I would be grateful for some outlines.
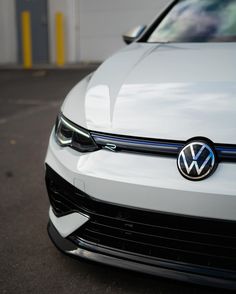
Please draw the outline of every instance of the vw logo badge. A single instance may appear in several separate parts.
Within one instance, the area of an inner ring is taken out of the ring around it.
[[[215,170],[217,166],[215,153],[213,149],[207,144],[202,142],[191,142],[183,148],[179,154],[178,159],[178,168],[181,174],[186,178],[190,180],[197,181],[205,179],[211,175]]]

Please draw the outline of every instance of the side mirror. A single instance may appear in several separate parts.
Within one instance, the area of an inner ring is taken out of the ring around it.
[[[134,41],[139,37],[140,37],[142,33],[143,33],[146,28],[146,26],[144,25],[140,25],[132,29],[126,33],[122,36],[125,43],[128,44],[132,43]]]

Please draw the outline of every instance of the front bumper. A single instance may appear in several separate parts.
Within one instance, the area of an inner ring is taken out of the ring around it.
[[[236,278],[235,274],[230,274],[222,272],[221,275],[211,276],[212,271],[207,269],[194,267],[187,265],[183,265],[160,260],[155,261],[144,257],[112,250],[107,248],[101,247],[96,244],[89,243],[85,241],[81,240],[79,245],[76,245],[67,239],[64,239],[58,232],[50,221],[48,225],[48,233],[52,241],[57,248],[64,253],[72,256],[85,259],[94,262],[98,262],[103,264],[144,273],[160,277],[167,278],[202,285],[210,286],[227,289],[235,290],[236,288],[235,278]]]
[[[49,235],[56,246],[65,253],[110,265],[174,279],[236,290],[236,222],[176,215],[138,209],[117,205],[101,201],[91,197],[67,182],[47,166],[46,179],[47,187],[51,205],[50,212],[50,220],[48,228]]]
[[[115,153],[103,150],[87,154],[81,154],[69,148],[62,148],[57,145],[52,134],[50,141],[46,161],[47,170],[46,175],[47,186],[51,204],[50,213],[49,234],[58,248],[64,252],[73,255],[108,264],[165,277],[196,283],[236,289],[236,184],[235,180],[236,168],[236,163],[221,163],[214,175],[204,181],[196,183],[185,180],[178,172],[174,158],[124,153]]]

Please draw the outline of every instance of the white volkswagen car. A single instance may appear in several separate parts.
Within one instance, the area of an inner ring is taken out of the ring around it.
[[[174,279],[236,289],[236,42],[236,0],[176,0],[148,27],[139,26],[124,37],[126,43],[133,43],[104,62],[96,72],[88,76],[75,86],[65,99],[51,135],[46,160],[46,182],[51,205],[49,215],[48,232],[55,245],[65,253],[110,265]]]

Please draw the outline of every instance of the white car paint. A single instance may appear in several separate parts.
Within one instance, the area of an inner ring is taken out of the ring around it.
[[[186,141],[193,137],[205,137],[216,143],[235,144],[236,130],[236,61],[235,57],[236,43],[170,44],[150,44],[134,43],[107,60],[94,74],[77,85],[67,97],[62,108],[63,114],[73,122],[90,130],[109,133],[161,139],[182,140]]]
[[[234,57],[236,48],[236,43],[183,44],[150,44],[134,43],[107,60],[94,74],[87,77],[75,86],[68,95],[61,109],[63,115],[76,124],[90,130],[116,134],[153,138],[177,140],[188,140],[193,137],[201,136],[209,139],[216,143],[236,143],[236,61]],[[113,153],[105,150],[101,150],[94,153],[82,154],[69,148],[62,148],[58,146],[52,133],[46,159],[46,163],[71,184],[76,186],[91,196],[104,201],[147,209],[195,216],[221,219],[236,220],[236,183],[235,179],[236,163],[222,163],[211,177],[201,182],[194,182],[188,181],[181,176],[176,166],[176,159],[149,155],[140,155],[121,153]],[[50,216],[63,236],[68,234],[67,226],[68,218],[58,222],[55,215],[50,210]],[[73,219],[70,221],[73,229],[81,222]]]
[[[93,153],[83,154],[69,148],[61,148],[55,141],[54,134],[52,134],[50,140],[46,161],[47,164],[67,181],[71,184],[75,186],[78,181],[80,184],[80,190],[97,199],[112,203],[120,204],[138,208],[195,216],[221,219],[236,220],[236,183],[235,179],[236,163],[221,163],[214,174],[206,180],[199,182],[188,181],[182,177],[177,168],[176,159],[156,156],[125,153],[115,153],[105,150],[101,150]]]
[[[52,207],[50,211],[49,234],[62,251],[92,260],[156,274],[177,279],[229,287],[235,290],[235,245],[233,241],[236,221],[236,83],[235,36],[231,34],[231,27],[223,26],[226,11],[233,20],[232,11],[236,11],[236,4],[230,1],[226,7],[218,0],[207,1],[208,5],[198,1],[187,0],[172,3],[176,9],[165,24],[163,30],[159,28],[161,20],[157,19],[137,41],[108,59],[98,69],[75,86],[65,99],[50,139],[46,160],[46,182]],[[215,19],[218,30],[211,23],[204,24],[205,16],[216,2],[217,13]],[[198,28],[198,10],[202,14],[203,28]],[[188,5],[193,6],[188,18],[185,11]],[[76,212],[88,214],[90,219]],[[186,28],[186,18],[191,23]],[[183,22],[178,18],[183,13]],[[175,43],[180,41],[191,43]],[[156,37],[150,38],[153,33]]]
[[[89,220],[89,217],[86,216],[79,213],[74,213],[60,217],[61,218],[56,217],[51,207],[50,206],[49,212],[49,216],[54,226],[63,238],[65,238],[80,227]]]

